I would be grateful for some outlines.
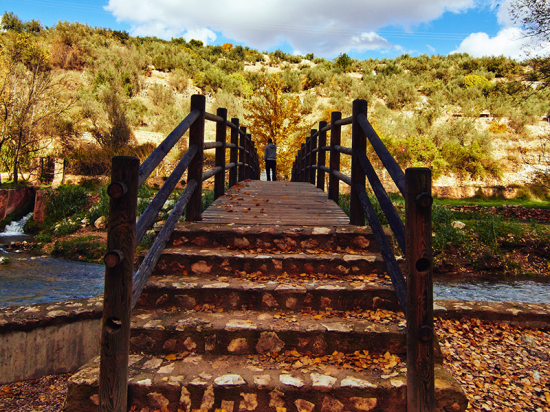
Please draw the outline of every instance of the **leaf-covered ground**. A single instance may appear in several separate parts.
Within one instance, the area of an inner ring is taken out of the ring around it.
[[[465,391],[470,403],[468,411],[521,411],[544,412],[550,409],[550,331],[513,327],[503,323],[494,323],[477,320],[440,320],[436,322],[446,367],[460,383]],[[62,410],[69,375],[47,376],[41,379],[5,385],[0,388],[0,410],[27,412],[34,411],[57,412]],[[334,361],[333,357],[327,357],[327,363]]]
[[[549,331],[512,327],[505,323],[493,323],[473,319],[460,321],[454,320],[437,320],[437,328],[446,368],[450,370],[465,391],[470,404],[468,411],[531,411],[541,412],[550,410],[550,335]]]

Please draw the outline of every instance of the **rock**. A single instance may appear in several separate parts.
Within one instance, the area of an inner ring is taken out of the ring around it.
[[[223,375],[219,377],[214,380],[214,383],[219,386],[235,386],[242,385],[246,384],[246,383],[243,378],[239,375],[235,374],[226,374],[228,375]]]
[[[254,379],[254,384],[259,388],[257,389],[262,389],[269,385],[271,381],[271,376],[266,374],[267,375],[258,375],[254,376],[253,381]]]
[[[105,216],[100,216],[94,223],[94,227],[97,229],[105,229],[107,225],[107,220]]]
[[[278,305],[278,303],[274,297],[270,294],[267,293],[262,296],[262,303],[269,307],[270,308],[279,306]]]
[[[286,385],[295,387],[300,388],[304,386],[304,383],[300,378],[294,377],[288,374],[281,374],[279,378],[280,382]]]
[[[146,396],[149,398],[149,402],[152,408],[156,409],[154,410],[162,409],[166,408],[170,401],[161,394],[156,392],[152,392],[154,393],[150,393]]]
[[[191,395],[187,388],[183,387],[181,389],[181,393],[179,402],[179,408],[185,412],[190,412],[191,410]]]
[[[191,265],[191,269],[195,274],[202,275],[209,274],[212,268],[212,266],[208,266],[206,262],[204,261],[200,261]]]
[[[312,380],[313,384],[313,388],[324,391],[328,391],[332,390],[333,387],[337,380],[336,378],[327,375],[323,375],[315,373],[312,373],[310,376]]]
[[[297,399],[294,403],[298,411],[301,412],[305,411],[308,412],[313,412],[315,408],[315,404],[314,404],[303,399]]]
[[[227,348],[228,352],[229,352],[233,354],[243,354],[247,353],[249,349],[248,344],[248,342],[246,338],[236,338],[231,341]]]
[[[257,394],[253,393],[241,393],[240,395],[243,399],[239,404],[239,411],[255,411],[258,405],[257,398]]]
[[[321,408],[321,412],[342,412],[344,408],[344,406],[341,402],[336,399],[326,396],[323,400],[322,406]]]
[[[266,354],[276,352],[280,352],[284,348],[285,344],[278,336],[275,332],[262,332],[256,346],[256,349],[259,354]]]
[[[368,381],[360,379],[353,377],[347,377],[341,381],[341,387],[360,388],[360,389],[369,388],[376,388],[377,386]]]
[[[366,249],[369,247],[370,243],[370,241],[363,236],[358,236],[353,240],[353,244],[357,247],[362,249]]]
[[[458,221],[453,221],[451,224],[452,227],[458,229],[464,229],[466,225],[465,223]]]
[[[377,400],[378,399],[374,398],[373,398],[351,397],[350,400],[354,407],[356,411],[366,411],[364,412],[372,411],[377,405]]]

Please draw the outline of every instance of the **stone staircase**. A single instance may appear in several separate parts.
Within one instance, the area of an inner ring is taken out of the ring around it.
[[[128,401],[130,410],[179,412],[302,411],[342,412],[347,411],[406,411],[406,350],[405,321],[369,228],[349,226],[248,226],[194,223],[180,225],[174,234],[132,314],[132,322]],[[65,411],[84,412],[98,410],[99,356],[87,364],[71,377]],[[442,366],[440,350],[436,347],[436,411],[463,411],[468,403],[460,387]]]

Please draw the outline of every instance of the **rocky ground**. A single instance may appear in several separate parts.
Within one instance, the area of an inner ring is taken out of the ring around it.
[[[467,411],[526,411],[541,412],[550,410],[550,370],[548,366],[550,347],[550,329],[534,329],[514,327],[507,324],[482,321],[476,319],[464,320],[448,320],[438,319],[436,323],[441,346],[444,356],[444,365],[462,385],[470,404]],[[0,410],[26,412],[36,411],[53,412],[62,411],[69,375],[54,375],[35,380],[4,385],[0,389]]]

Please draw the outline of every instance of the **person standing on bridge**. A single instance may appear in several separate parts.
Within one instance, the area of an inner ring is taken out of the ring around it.
[[[276,146],[270,137],[266,146],[264,150],[264,156],[266,169],[267,181],[276,181]],[[270,170],[271,172],[271,179],[270,176]]]

